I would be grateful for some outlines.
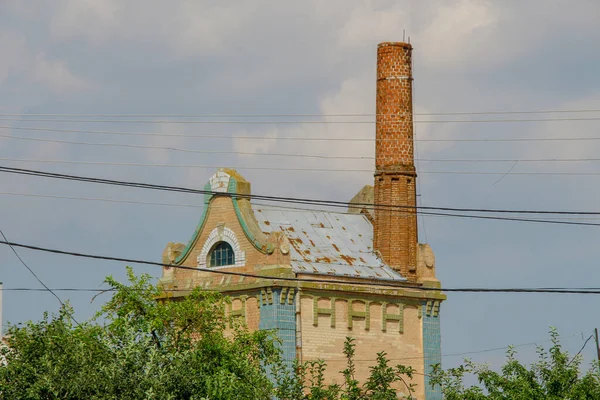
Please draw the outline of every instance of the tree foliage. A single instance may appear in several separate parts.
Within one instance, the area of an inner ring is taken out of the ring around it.
[[[558,333],[552,328],[550,332],[551,345],[548,351],[541,347],[537,349],[539,360],[528,367],[517,360],[514,348],[508,348],[506,362],[499,372],[492,371],[488,365],[476,364],[467,359],[461,366],[444,371],[438,366],[434,368],[431,380],[432,384],[440,385],[445,399],[450,400],[591,400],[600,400],[600,376],[598,363],[594,363],[593,367],[584,373],[580,372],[582,359],[580,355],[571,356],[562,348]],[[479,382],[479,386],[465,386],[464,379],[469,374],[473,374]]]
[[[2,350],[6,365],[0,367],[0,394],[3,399],[261,399],[269,399],[273,389],[263,367],[275,361],[278,353],[271,333],[263,331],[250,332],[237,325],[224,314],[226,299],[214,293],[194,291],[182,300],[161,302],[155,300],[160,290],[151,284],[149,276],[135,277],[129,268],[130,285],[124,285],[109,277],[106,281],[115,291],[110,301],[105,304],[95,320],[78,326],[72,323],[73,310],[66,305],[54,316],[45,315],[42,321],[11,327],[8,332],[8,347]],[[225,329],[230,323],[234,327],[232,336],[225,335]]]
[[[344,349],[347,360],[346,368],[342,372],[344,385],[329,385],[325,379],[327,365],[322,359],[297,364],[291,370],[283,360],[275,333],[268,331],[249,331],[224,313],[228,299],[216,293],[196,290],[184,298],[165,301],[157,300],[162,293],[159,288],[151,284],[149,275],[136,276],[128,269],[129,284],[123,284],[110,277],[105,280],[111,287],[112,296],[92,320],[81,324],[74,323],[72,307],[66,305],[55,315],[45,314],[41,321],[10,327],[7,336],[8,346],[2,349],[0,368],[0,399],[18,400],[91,399],[103,400],[124,399],[195,399],[272,399],[274,395],[283,400],[383,400],[403,398],[411,399],[414,388],[408,382],[414,371],[401,365],[391,367],[384,352],[378,354],[368,379],[362,385],[355,377],[355,345],[353,339],[347,338]],[[399,394],[394,388],[403,387]]]

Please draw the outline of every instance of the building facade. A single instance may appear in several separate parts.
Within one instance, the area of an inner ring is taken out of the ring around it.
[[[219,169],[205,186],[204,208],[199,223],[188,244],[169,243],[163,253],[163,264],[192,267],[197,270],[164,267],[161,284],[170,296],[180,296],[198,286],[227,294],[232,300],[228,313],[242,319],[250,329],[274,329],[281,339],[284,359],[304,361],[322,359],[328,364],[327,375],[328,383],[342,383],[345,364],[343,345],[347,335],[356,339],[357,380],[365,381],[377,352],[385,351],[394,364],[401,363],[415,368],[416,399],[441,400],[439,389],[429,387],[427,374],[433,365],[441,362],[440,304],[445,298],[435,274],[435,258],[429,245],[417,243],[416,176],[413,153],[411,45],[406,43],[381,43],[378,47],[377,80],[376,155],[374,185],[363,187],[351,201],[347,212],[326,212],[256,206],[252,204],[250,184],[234,169]],[[247,276],[216,274],[206,270],[241,273]]]

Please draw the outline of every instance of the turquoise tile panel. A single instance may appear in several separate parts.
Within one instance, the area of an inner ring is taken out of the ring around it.
[[[429,315],[425,303],[422,307],[423,319],[423,336],[424,350],[425,382],[425,390],[426,400],[442,400],[442,395],[441,388],[438,386],[432,387],[429,381],[430,380],[429,375],[433,365],[441,364],[441,342],[440,313],[435,313],[436,315],[429,310]]]

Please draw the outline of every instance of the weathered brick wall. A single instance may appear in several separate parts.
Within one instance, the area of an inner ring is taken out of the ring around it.
[[[356,361],[357,369],[356,378],[363,384],[369,375],[369,366],[374,365],[377,352],[385,351],[391,361],[390,365],[402,364],[412,366],[419,372],[411,382],[417,384],[415,399],[422,400],[424,398],[422,323],[422,309],[420,303],[406,304],[406,299],[392,297],[385,299],[373,299],[369,300],[355,296],[355,298],[343,298],[341,292],[338,296],[301,295],[301,352],[300,357],[302,361],[324,359],[328,365],[326,378],[328,383],[343,383],[343,375],[339,372],[347,366],[343,348],[346,337],[350,336],[356,339]],[[348,308],[350,303],[352,308],[349,315]],[[365,300],[369,302],[367,307]]]
[[[260,319],[260,312],[259,301],[258,297],[250,297],[246,302],[246,316],[245,320],[246,324],[249,329],[254,331],[259,329]]]
[[[411,45],[404,43],[382,43],[378,45],[376,123],[376,167],[374,191],[375,204],[403,206],[407,208],[376,209],[374,225],[374,247],[381,255],[385,262],[411,281],[416,281],[417,235],[416,201],[416,173],[414,165],[413,142]]]

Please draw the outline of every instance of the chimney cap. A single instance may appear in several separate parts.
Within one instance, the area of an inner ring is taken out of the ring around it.
[[[378,44],[378,48],[386,47],[391,46],[401,47],[411,50],[413,49],[412,45],[410,43],[400,42],[383,42]]]

